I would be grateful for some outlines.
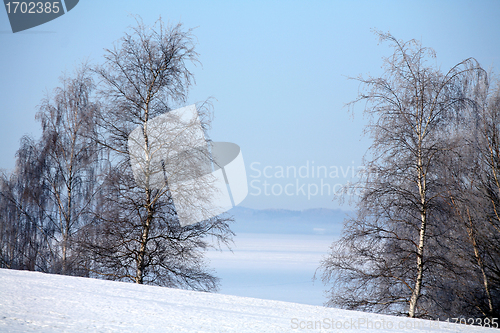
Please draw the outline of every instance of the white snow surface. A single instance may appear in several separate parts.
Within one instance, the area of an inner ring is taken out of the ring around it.
[[[46,274],[37,272],[20,271],[0,269],[0,332],[7,332],[340,332],[344,331],[377,332],[498,332],[498,330],[441,322],[412,319],[285,302],[182,290],[120,282]]]

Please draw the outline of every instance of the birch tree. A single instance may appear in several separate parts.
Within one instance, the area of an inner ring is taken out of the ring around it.
[[[62,274],[67,274],[72,269],[70,261],[72,246],[72,238],[79,228],[88,223],[90,209],[99,190],[100,176],[98,161],[98,152],[94,140],[97,111],[98,107],[92,95],[94,86],[88,66],[84,65],[75,71],[74,77],[61,77],[61,87],[55,88],[55,95],[44,100],[37,115],[42,127],[42,137],[39,144],[42,153],[40,157],[43,161],[44,167],[41,173],[45,189],[48,193],[47,198],[51,205],[47,207],[46,215],[55,231],[56,246],[60,249],[59,254],[61,265],[60,270]]]
[[[463,237],[457,241],[458,256],[464,259],[464,275],[455,277],[458,285],[453,291],[462,302],[462,307],[469,309],[469,313],[477,317],[490,318],[497,318],[500,312],[500,305],[498,301],[500,290],[500,219],[498,214],[500,205],[500,184],[499,180],[500,162],[499,122],[500,118],[500,87],[498,81],[494,78],[490,78],[482,83],[475,92],[476,109],[467,115],[467,129],[463,131],[464,144],[459,154],[452,165],[453,187],[450,191],[450,204],[454,211],[457,224],[462,226],[463,232]],[[465,285],[469,287],[464,289]]]
[[[0,189],[0,222],[1,226],[0,241],[0,267],[4,268],[34,270],[51,272],[57,260],[57,255],[52,246],[54,233],[46,217],[46,209],[48,205],[47,193],[44,189],[42,177],[44,166],[40,150],[35,140],[25,135],[21,140],[21,144],[16,154],[16,163],[15,170],[9,174],[2,174]]]
[[[100,119],[100,136],[98,142],[109,151],[111,164],[102,197],[102,206],[107,207],[96,214],[100,222],[94,231],[88,229],[86,250],[96,259],[93,272],[111,279],[130,280],[140,284],[147,283],[203,290],[215,290],[218,279],[210,273],[203,260],[203,251],[211,246],[210,237],[217,243],[229,243],[232,233],[229,228],[229,218],[220,216],[185,227],[180,226],[167,182],[158,187],[158,182],[151,183],[152,174],[149,163],[145,164],[145,177],[139,182],[134,178],[128,147],[130,133],[139,127],[144,148],[144,159],[151,160],[150,156],[155,148],[148,127],[152,119],[168,112],[187,100],[188,91],[194,80],[190,67],[198,62],[198,55],[194,48],[194,39],[190,30],[184,31],[181,25],[166,26],[159,20],[150,28],[140,22],[111,49],[106,50],[105,64],[95,70],[101,80],[103,108]]]
[[[5,234],[2,238],[7,246],[5,262],[7,267],[42,271],[51,273],[76,274],[77,268],[74,264],[76,256],[72,242],[74,236],[82,226],[88,222],[90,207],[99,188],[97,161],[97,152],[92,137],[94,133],[97,105],[91,98],[93,85],[88,68],[84,66],[76,70],[73,77],[63,76],[59,87],[42,102],[37,117],[42,126],[42,137],[38,140],[25,136],[16,155],[16,168],[11,174],[2,176],[1,200],[2,204],[2,222],[5,226]]]
[[[365,158],[366,173],[364,179],[349,189],[362,192],[357,205],[357,215],[346,222],[345,230],[341,239],[332,245],[331,254],[322,262],[323,280],[331,284],[329,304],[355,309],[403,314],[413,317],[432,317],[428,304],[433,302],[433,288],[441,273],[441,268],[451,264],[447,255],[446,243],[441,242],[443,234],[450,231],[449,218],[451,213],[446,203],[447,175],[446,159],[460,144],[460,137],[456,129],[460,119],[460,112],[470,101],[465,91],[482,77],[483,71],[474,59],[466,59],[444,73],[430,63],[435,57],[434,50],[424,47],[417,41],[401,42],[389,34],[377,33],[382,42],[389,42],[394,49],[393,55],[385,59],[383,77],[357,77],[363,88],[358,98],[350,104],[366,101],[365,111],[370,120],[367,130],[374,142]]]

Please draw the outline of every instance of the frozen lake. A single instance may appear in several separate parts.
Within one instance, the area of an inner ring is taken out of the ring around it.
[[[335,235],[309,234],[277,234],[255,233],[239,233],[234,238],[233,252],[228,250],[220,251],[209,250],[207,256],[210,260],[210,267],[216,270],[216,275],[221,278],[221,294],[252,297],[264,299],[277,300],[314,305],[322,305],[326,300],[324,293],[325,287],[320,279],[312,280],[322,258],[326,255]]]

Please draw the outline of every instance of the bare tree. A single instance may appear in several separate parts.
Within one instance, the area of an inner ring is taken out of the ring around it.
[[[88,67],[84,65],[75,72],[74,77],[61,77],[61,87],[55,89],[55,97],[44,100],[37,115],[37,119],[41,122],[43,133],[40,143],[45,168],[41,174],[47,191],[51,209],[45,213],[53,226],[56,236],[56,245],[60,248],[61,270],[62,274],[67,274],[71,268],[69,262],[72,238],[79,228],[88,223],[90,209],[99,190],[98,152],[94,139],[98,106],[92,99],[92,93],[94,86]]]
[[[500,87],[494,79],[490,79],[477,88],[475,92],[475,109],[467,115],[467,128],[463,130],[464,144],[459,154],[451,166],[453,178],[453,186],[450,190],[450,205],[454,208],[456,222],[463,227],[464,236],[457,241],[459,257],[464,258],[464,271],[468,274],[464,280],[456,279],[469,288],[455,288],[455,292],[469,312],[478,317],[498,318],[500,305],[498,301],[500,276],[500,221],[498,213],[500,205],[499,197],[500,185],[498,179],[500,164],[500,150],[498,121],[500,120]]]
[[[160,18],[151,29],[140,23],[121,39],[120,43],[106,53],[104,65],[95,70],[102,80],[103,109],[100,120],[101,130],[99,144],[108,149],[112,163],[101,199],[105,210],[101,209],[96,213],[99,221],[94,230],[89,229],[86,234],[85,248],[95,260],[94,267],[88,267],[95,273],[113,279],[133,280],[137,283],[149,283],[205,290],[216,289],[217,279],[208,273],[203,261],[203,251],[212,244],[207,237],[214,237],[215,241],[227,244],[233,235],[228,226],[229,218],[220,216],[181,228],[168,182],[157,181],[166,177],[170,181],[185,169],[179,166],[174,170],[166,168],[164,164],[153,164],[153,155],[158,148],[151,128],[154,119],[171,111],[173,106],[186,101],[188,90],[194,78],[187,64],[198,62],[191,30],[183,31],[181,24],[165,27]],[[139,154],[144,162],[142,176],[135,175],[130,164],[139,160]],[[175,152],[177,157],[187,147],[179,148],[172,139],[165,147]],[[135,140],[141,153],[133,154],[131,162],[129,140]],[[131,132],[138,129],[139,136],[131,136]],[[178,133],[190,132],[189,126]]]
[[[482,140],[480,160],[483,167],[478,183],[479,196],[486,201],[480,227],[472,228],[473,236],[477,235],[480,250],[474,252],[474,258],[481,273],[483,289],[487,299],[485,311],[480,311],[487,316],[498,317],[500,313],[500,305],[498,301],[500,294],[500,126],[500,83],[497,79],[494,88],[486,90],[481,107],[481,125]]]
[[[16,169],[11,175],[3,177],[2,201],[4,205],[2,211],[6,216],[3,223],[8,224],[12,237],[8,240],[10,257],[18,262],[11,268],[18,268],[65,274],[75,274],[73,263],[75,254],[72,250],[72,238],[79,228],[88,222],[88,213],[99,187],[97,160],[97,150],[92,138],[95,131],[95,114],[98,106],[91,99],[93,85],[88,68],[84,66],[77,70],[72,78],[65,76],[61,78],[62,86],[55,89],[54,95],[48,97],[43,101],[37,116],[42,126],[42,138],[36,141],[28,137],[22,139],[21,146],[17,153]],[[20,249],[15,256],[11,253],[14,248]],[[27,264],[21,264],[25,259]]]
[[[42,126],[42,138],[37,141],[25,136],[17,155],[15,172],[0,179],[0,267],[37,270],[46,272],[92,276],[209,291],[217,288],[218,280],[205,264],[203,253],[207,248],[228,245],[233,234],[229,228],[230,217],[194,213],[196,222],[201,215],[207,217],[199,223],[186,222],[180,215],[206,209],[204,202],[218,191],[211,191],[212,152],[204,133],[209,125],[208,102],[200,105],[202,121],[196,116],[191,120],[183,119],[183,113],[172,112],[173,106],[186,101],[188,89],[193,82],[193,75],[187,67],[198,60],[191,31],[183,31],[181,25],[166,28],[160,20],[150,29],[141,23],[112,50],[107,50],[105,64],[92,72],[85,66],[78,69],[73,77],[62,77],[62,85],[43,101],[37,116]],[[93,94],[93,73],[101,79],[101,98],[98,103]]]
[[[16,154],[16,164],[14,172],[7,174],[2,174],[0,189],[0,221],[1,225],[0,242],[0,249],[1,257],[0,266],[4,268],[34,270],[50,272],[56,259],[55,253],[52,251],[51,242],[53,230],[45,224],[45,209],[47,205],[46,192],[43,185],[42,174],[44,167],[43,161],[40,159],[41,153],[34,140],[26,136],[21,139],[21,145]]]
[[[418,41],[401,42],[389,34],[378,33],[381,41],[389,41],[394,48],[394,54],[385,60],[385,71],[382,77],[357,78],[367,89],[351,105],[360,101],[367,101],[365,112],[371,117],[367,130],[373,140],[365,164],[368,171],[363,180],[350,188],[362,192],[357,206],[357,216],[346,222],[345,230],[341,239],[333,245],[330,255],[321,263],[324,283],[333,283],[329,305],[339,305],[347,308],[405,314],[409,316],[432,317],[429,304],[435,302],[433,293],[438,287],[443,267],[453,265],[446,254],[448,243],[442,242],[443,236],[450,233],[449,217],[451,213],[447,203],[447,156],[461,144],[455,125],[460,122],[460,111],[469,104],[467,90],[482,77],[483,71],[473,58],[464,60],[445,73],[427,63],[435,56],[433,50],[421,46]]]

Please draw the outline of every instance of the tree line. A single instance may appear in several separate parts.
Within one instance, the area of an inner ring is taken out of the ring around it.
[[[500,314],[500,82],[473,58],[466,59],[445,72],[437,66],[434,51],[415,40],[401,41],[389,34],[378,32],[381,41],[391,43],[394,53],[384,60],[383,75],[379,77],[357,77],[362,89],[357,99],[348,105],[364,102],[364,111],[369,120],[366,130],[373,142],[364,159],[366,171],[360,181],[345,188],[345,192],[356,191],[361,194],[356,201],[356,214],[345,221],[342,237],[332,244],[329,254],[323,260],[319,269],[323,280],[329,287],[327,305],[351,309],[433,319],[462,318],[497,318]]]
[[[96,66],[84,64],[77,68],[71,76],[63,75],[59,86],[41,102],[36,118],[41,125],[42,135],[38,140],[25,135],[16,154],[16,163],[13,172],[1,174],[0,183],[0,267],[117,280],[209,291],[217,289],[218,279],[204,261],[204,250],[214,246],[226,246],[231,242],[233,234],[229,226],[232,218],[222,215],[185,227],[180,226],[169,189],[136,185],[126,144],[132,129],[140,127],[148,146],[147,124],[149,120],[184,104],[194,80],[190,67],[199,62],[192,31],[183,29],[182,25],[165,25],[160,19],[150,28],[140,21],[111,48],[105,50],[103,63]],[[209,104],[205,102],[199,105],[205,131],[209,125]]]

